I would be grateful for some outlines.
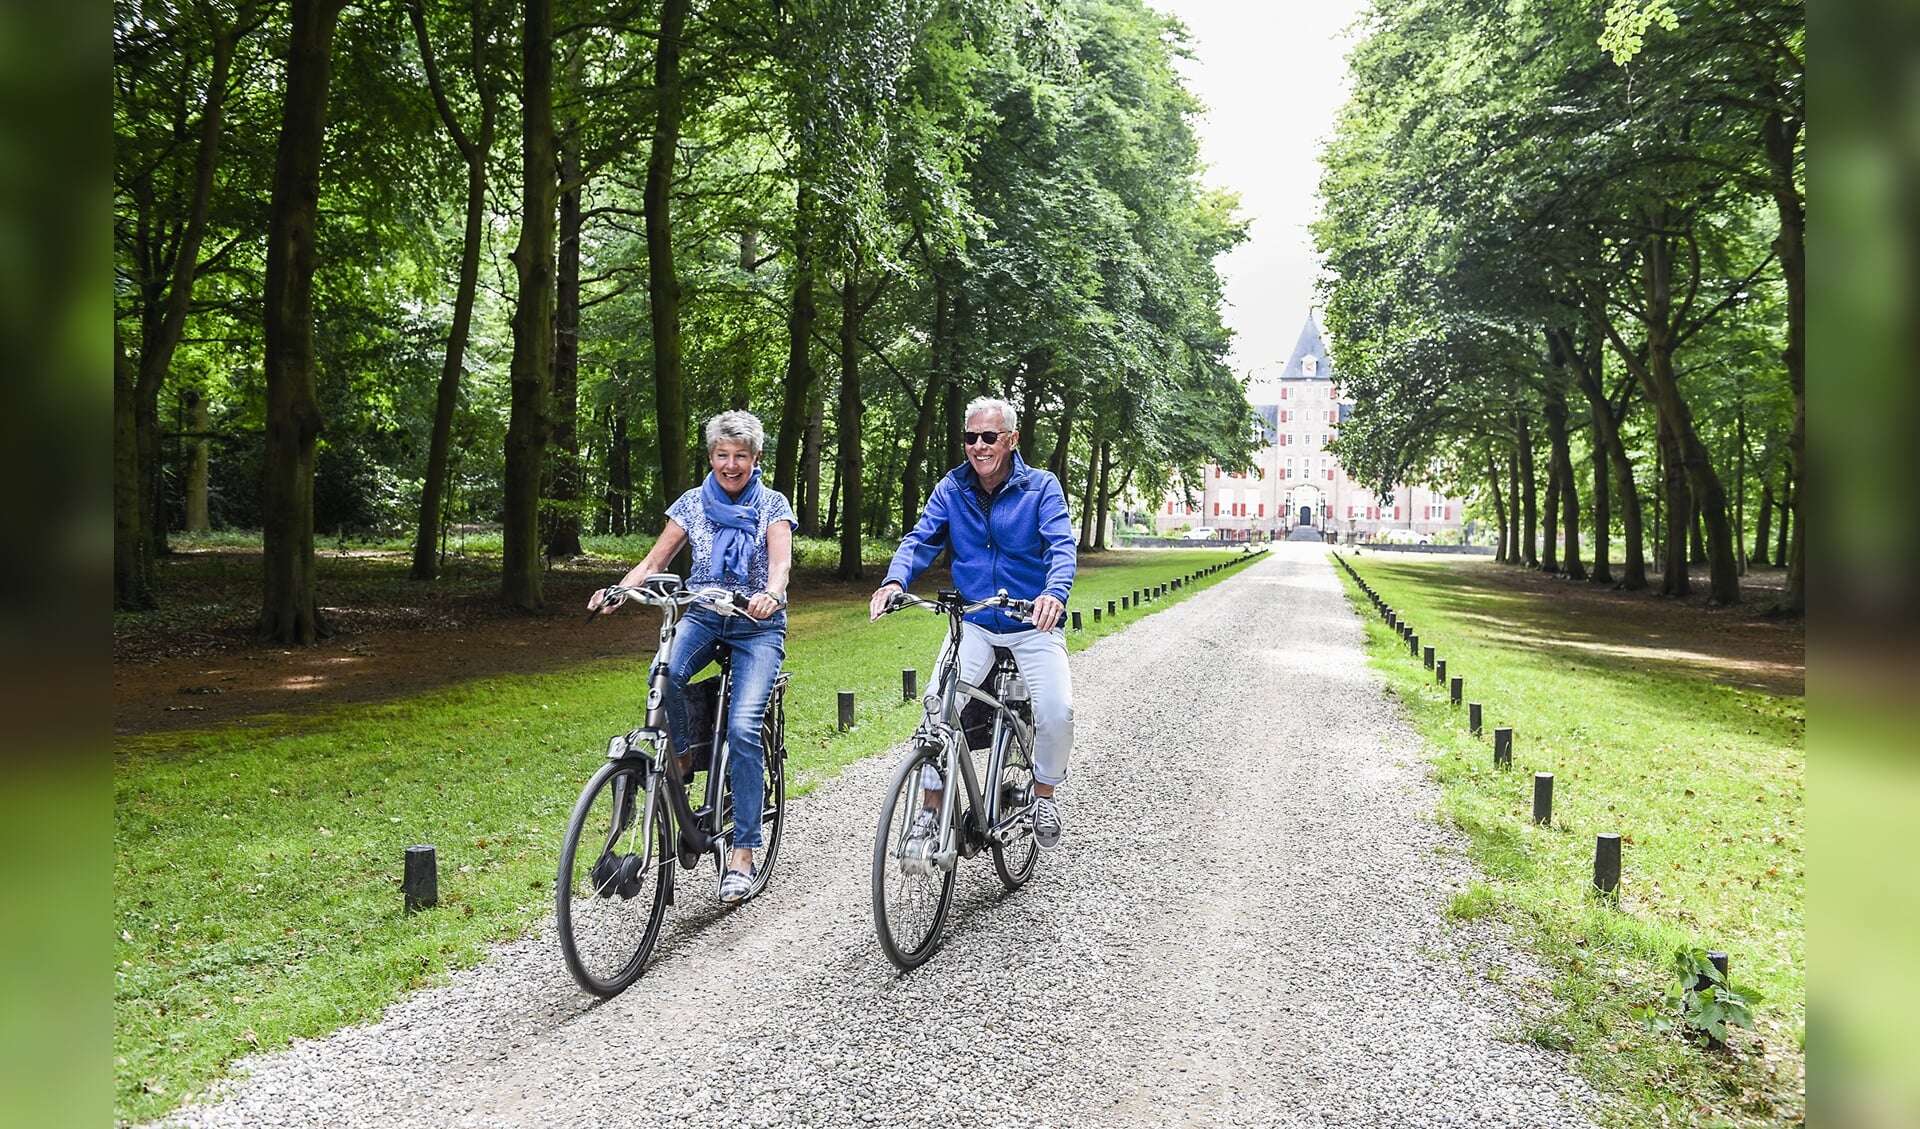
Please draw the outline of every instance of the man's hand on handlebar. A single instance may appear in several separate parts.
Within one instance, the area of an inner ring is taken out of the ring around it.
[[[1029,619],[1039,632],[1049,632],[1059,624],[1064,614],[1064,604],[1055,597],[1043,594],[1033,601]]]
[[[901,587],[890,582],[882,585],[874,591],[870,600],[870,623],[890,611],[894,600],[903,593]]]

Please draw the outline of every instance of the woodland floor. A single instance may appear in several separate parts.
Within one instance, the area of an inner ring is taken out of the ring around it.
[[[405,698],[463,680],[552,670],[633,653],[632,633],[601,630],[585,622],[585,603],[593,589],[616,580],[628,563],[589,558],[554,563],[544,579],[547,614],[510,611],[497,603],[497,564],[491,560],[451,561],[442,580],[427,586],[406,580],[406,554],[346,550],[319,554],[319,589],[329,636],[311,647],[285,647],[257,642],[250,630],[258,599],[260,568],[258,551],[216,549],[170,554],[158,568],[159,612],[117,616],[113,641],[114,733],[123,736],[240,724],[257,717]],[[1732,609],[1707,609],[1703,594],[1679,602],[1518,570],[1488,569],[1508,589],[1550,598],[1585,631],[1676,651],[1728,681],[1784,694],[1801,694],[1804,686],[1804,620],[1763,614],[1784,581],[1779,569],[1756,569],[1742,583],[1748,604]],[[847,583],[804,569],[794,577],[793,596],[866,595],[873,581]],[[1696,570],[1695,591],[1705,590],[1704,570]]]

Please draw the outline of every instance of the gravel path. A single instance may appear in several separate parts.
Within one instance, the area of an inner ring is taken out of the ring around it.
[[[381,1022],[247,1061],[222,1101],[181,1111],[167,1125],[206,1127],[827,1125],[1056,1126],[1582,1126],[1596,1099],[1559,1060],[1520,1038],[1520,1003],[1483,973],[1496,964],[1515,985],[1535,975],[1492,933],[1457,931],[1440,918],[1447,896],[1471,877],[1457,837],[1437,824],[1416,741],[1363,663],[1360,623],[1344,602],[1323,549],[1283,544],[1263,562],[1074,656],[1079,737],[1063,802],[1068,836],[1022,891],[1004,897],[984,855],[963,863],[942,950],[917,973],[897,976],[873,940],[868,887],[870,837],[891,757],[865,761],[794,806],[775,883],[764,898],[736,913],[683,893],[645,977],[621,997],[595,1004],[571,984],[549,933],[501,948],[490,962],[392,1007]]]

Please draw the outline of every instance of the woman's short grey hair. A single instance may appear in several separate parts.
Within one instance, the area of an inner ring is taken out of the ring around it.
[[[1018,412],[1011,403],[1004,399],[982,396],[974,399],[967,405],[964,418],[969,420],[976,414],[983,411],[993,411],[999,413],[1002,431],[1018,431]]]
[[[709,454],[717,444],[724,441],[744,445],[756,456],[762,453],[765,436],[762,422],[752,413],[740,409],[721,413],[711,418],[705,426],[705,439]]]

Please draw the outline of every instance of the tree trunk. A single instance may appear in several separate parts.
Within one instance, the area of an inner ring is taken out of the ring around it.
[[[1647,305],[1647,346],[1644,366],[1636,355],[1627,360],[1644,382],[1657,411],[1668,424],[1673,451],[1692,494],[1691,506],[1697,505],[1705,524],[1704,546],[1710,569],[1710,602],[1721,606],[1740,602],[1739,572],[1734,557],[1725,491],[1713,467],[1710,453],[1694,428],[1691,413],[1679,389],[1672,361],[1678,338],[1671,321],[1671,242],[1657,235],[1646,238],[1642,252],[1642,283]],[[1670,515],[1669,530],[1685,535],[1686,525],[1676,525]],[[1684,579],[1684,547],[1678,557]],[[1670,560],[1677,555],[1669,549]]]
[[[1530,425],[1526,412],[1516,413],[1516,428],[1521,494],[1521,518],[1520,543],[1523,565],[1529,569],[1539,568],[1538,541],[1537,474]]]
[[[144,557],[149,545],[142,535],[138,451],[135,439],[135,397],[133,371],[117,319],[114,324],[114,583],[115,611],[148,611],[155,606],[149,586],[150,573]]]
[[[689,430],[686,414],[680,315],[681,287],[677,277],[672,241],[671,196],[682,110],[680,61],[691,0],[663,0],[655,67],[654,91],[657,104],[654,132],[643,192],[655,385],[656,428],[659,437],[663,505],[669,505],[689,488]]]
[[[1549,433],[1549,454],[1542,514],[1540,570],[1550,574],[1559,572],[1558,535],[1558,517],[1562,485],[1557,451],[1553,434],[1554,426],[1547,409],[1543,414]],[[1564,433],[1564,425],[1560,430]]]
[[[1770,540],[1775,500],[1771,482],[1763,476],[1761,481],[1762,491],[1759,512],[1756,521],[1756,535],[1750,561],[1754,567],[1768,567],[1770,562],[1769,556]]]
[[[334,29],[344,0],[290,0],[289,49],[282,120],[269,213],[263,319],[265,354],[266,414],[263,472],[263,600],[256,628],[266,638],[282,644],[309,644],[325,632],[316,600],[313,546],[313,474],[316,445],[321,426],[312,333],[312,279],[318,260],[315,230]]]
[[[182,394],[183,404],[187,414],[189,434],[188,461],[185,477],[185,527],[188,532],[204,534],[210,529],[208,497],[209,481],[209,410],[206,396],[199,389],[189,389]]]
[[[1507,464],[1507,479],[1510,527],[1508,531],[1507,542],[1511,546],[1505,563],[1516,567],[1524,564],[1525,552],[1522,542],[1521,496],[1518,447],[1517,442],[1515,446],[1509,449]]]
[[[910,531],[917,523],[922,492],[922,475],[931,443],[936,414],[944,397],[951,346],[949,315],[948,283],[943,273],[936,268],[933,281],[935,292],[934,317],[927,384],[919,400],[916,421],[902,482],[902,532]]]
[[[1109,487],[1111,466],[1111,443],[1103,439],[1098,450],[1099,473],[1098,478],[1099,486],[1094,529],[1090,551],[1099,553],[1107,550],[1107,518],[1112,498]]]
[[[1597,425],[1592,444],[1594,547],[1593,554],[1594,564],[1587,577],[1590,582],[1610,586],[1613,582],[1610,559],[1611,551],[1611,502],[1609,481],[1609,457]]]
[[[1504,498],[1496,461],[1492,450],[1490,447],[1487,453],[1487,471],[1499,534],[1495,561],[1502,564],[1509,563],[1512,544],[1507,518],[1507,508]]]
[[[788,352],[775,447],[774,489],[796,503],[800,500],[798,477],[803,445],[808,441],[810,416],[808,410],[816,381],[816,372],[811,362],[811,342],[817,317],[812,236],[813,190],[803,182],[797,192],[794,232],[793,283],[787,321]],[[811,485],[816,507],[810,514],[804,506],[800,515],[802,531],[811,536],[817,530],[817,482]]]
[[[1029,363],[1025,375],[1019,434],[1019,452],[1023,461],[1032,466],[1036,461],[1038,432],[1037,419],[1042,377],[1038,360]]]
[[[1604,350],[1596,344],[1584,351],[1574,349],[1570,332],[1558,331],[1578,384],[1587,399],[1595,431],[1596,475],[1611,467],[1622,517],[1624,550],[1623,574],[1618,587],[1627,590],[1641,590],[1647,587],[1642,508],[1634,478],[1632,461],[1628,456],[1619,430],[1631,402],[1631,384],[1623,382],[1618,406],[1604,391]],[[1597,547],[1595,582],[1611,582],[1608,550]],[[1610,529],[1610,504],[1606,522],[1602,521],[1598,505],[1607,494],[1602,484],[1596,482],[1596,529]]]
[[[628,421],[625,412],[609,408],[607,412],[609,439],[606,476],[606,509],[609,531],[616,536],[625,536],[630,532],[631,500],[631,461],[627,436]]]
[[[156,278],[144,285],[140,357],[129,378],[129,427],[122,431],[116,405],[115,458],[133,461],[131,490],[116,482],[114,504],[134,507],[131,513],[115,513],[115,538],[137,537],[139,545],[116,546],[116,607],[145,609],[155,606],[152,593],[152,563],[165,548],[165,523],[160,471],[159,402],[189,313],[202,243],[208,226],[233,57],[239,40],[251,28],[253,3],[243,3],[231,26],[215,34],[211,45],[211,66],[198,129],[192,193],[164,281]],[[138,581],[129,587],[121,565],[139,571]]]
[[[1068,390],[1064,398],[1063,408],[1057,426],[1052,450],[1046,467],[1063,483],[1067,481],[1071,438],[1077,408],[1081,397],[1080,390],[1076,387]]]
[[[1090,456],[1087,462],[1087,471],[1084,486],[1080,492],[1081,514],[1077,544],[1082,551],[1092,551],[1095,524],[1094,517],[1097,503],[1098,449],[1102,442],[1096,425],[1095,436],[1090,444]],[[1067,486],[1063,480],[1063,492]]]
[[[1698,565],[1707,563],[1707,556],[1704,544],[1703,522],[1700,507],[1696,504],[1693,511],[1692,520],[1689,526],[1689,566]]]
[[[505,445],[502,599],[511,606],[534,611],[544,609],[538,517],[548,432],[547,404],[552,361],[555,249],[555,212],[558,194],[555,137],[553,119],[552,0],[525,0],[523,44],[523,199],[520,237],[511,257],[517,272],[518,296],[511,322],[514,343],[510,369],[511,410]]]
[[[581,165],[577,123],[571,123],[560,143],[560,178],[565,187],[559,198],[559,208],[552,380],[550,407],[551,437],[547,466],[545,555],[549,560],[578,558],[583,552],[580,536],[580,457],[578,433],[578,331],[580,316]]]
[[[472,69],[481,115],[478,133],[469,138],[454,113],[431,48],[421,0],[412,0],[408,7],[418,47],[439,114],[461,152],[467,168],[465,216],[460,264],[450,327],[439,381],[409,576],[417,580],[432,580],[438,573],[437,540],[448,482],[452,426],[457,407],[466,346],[469,339],[486,221],[487,163],[493,149],[497,109],[489,82],[486,58],[487,28],[482,18],[483,0],[476,0],[472,22]]]
[[[1746,538],[1747,529],[1746,520],[1747,471],[1748,441],[1746,422],[1744,383],[1741,385],[1739,400],[1736,405],[1736,468],[1735,473],[1736,491],[1734,529],[1734,546],[1740,573],[1743,577],[1747,572]]]
[[[860,579],[863,575],[861,559],[863,447],[861,427],[861,396],[859,362],[859,334],[863,311],[858,294],[858,276],[850,267],[843,282],[839,342],[841,383],[837,423],[838,441],[838,477],[841,483],[840,550],[836,576],[844,580]]]
[[[1787,341],[1783,356],[1795,407],[1788,439],[1790,493],[1796,499],[1804,496],[1805,432],[1805,343],[1806,297],[1804,244],[1805,206],[1795,175],[1795,156],[1801,121],[1776,112],[1769,117],[1763,129],[1763,142],[1772,171],[1771,184],[1780,218],[1780,231],[1774,245],[1787,292]],[[1782,558],[1788,572],[1780,605],[1786,611],[1805,612],[1805,550],[1801,523],[1794,520],[1789,550]]]
[[[1588,576],[1580,558],[1579,533],[1580,512],[1576,477],[1571,456],[1564,375],[1550,377],[1545,410],[1551,450],[1549,476],[1560,484],[1554,495],[1559,507],[1549,503],[1547,539],[1554,540],[1553,523],[1563,515],[1561,533],[1564,539],[1558,567],[1571,579],[1584,580]]]
[[[800,485],[803,497],[799,515],[800,535],[811,537],[821,537],[820,495],[824,431],[825,392],[817,386],[811,398],[804,438],[804,447]]]
[[[1786,565],[1789,560],[1788,550],[1791,543],[1790,537],[1796,527],[1800,524],[1797,513],[1798,497],[1795,489],[1793,472],[1789,466],[1784,476],[1777,504],[1780,527],[1775,546],[1775,564]]]
[[[1657,442],[1660,454],[1659,466],[1662,484],[1662,512],[1656,548],[1662,563],[1661,596],[1684,597],[1691,591],[1687,550],[1687,533],[1690,522],[1692,501],[1673,434],[1665,419],[1656,413]]]

